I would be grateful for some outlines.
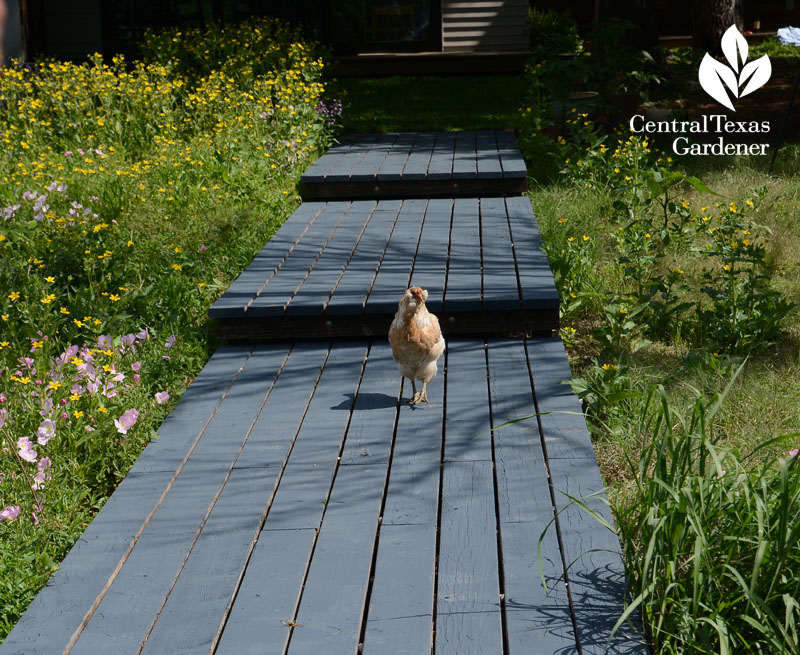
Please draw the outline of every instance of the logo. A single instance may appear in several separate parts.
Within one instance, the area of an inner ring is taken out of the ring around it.
[[[715,100],[729,109],[736,111],[730,98],[737,99],[751,93],[761,87],[769,80],[772,70],[771,63],[767,55],[747,63],[748,45],[746,40],[733,24],[723,35],[721,41],[721,48],[730,66],[716,60],[707,53],[701,62],[698,75],[701,86]]]

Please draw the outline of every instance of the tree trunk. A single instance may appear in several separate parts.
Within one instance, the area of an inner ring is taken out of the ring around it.
[[[730,26],[735,24],[739,30],[743,32],[742,0],[693,0],[693,39],[696,46],[712,54],[721,55],[721,37]]]

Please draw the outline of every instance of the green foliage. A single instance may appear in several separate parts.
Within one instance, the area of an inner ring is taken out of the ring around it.
[[[569,12],[552,10],[540,10],[532,6],[529,10],[529,21],[528,26],[530,47],[534,60],[539,61],[555,58],[558,54],[575,52],[582,49],[582,44],[576,24]]]
[[[700,396],[690,411],[683,413],[670,406],[664,388],[658,387],[646,400],[642,433],[647,437],[639,458],[628,459],[635,488],[617,510],[620,537],[635,596],[630,609],[640,609],[658,653],[796,653],[800,647],[796,625],[799,617],[800,577],[800,467],[796,450],[786,451],[778,439],[760,446],[766,456],[761,465],[751,466],[734,452],[719,445],[712,423],[727,391],[709,401]]]

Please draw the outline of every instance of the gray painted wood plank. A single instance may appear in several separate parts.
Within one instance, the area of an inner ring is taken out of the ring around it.
[[[288,316],[297,316],[322,315],[335,283],[343,272],[358,243],[360,237],[370,219],[375,203],[368,201],[358,201],[351,204],[342,220],[311,271],[298,290],[290,299],[285,311]]]
[[[542,561],[537,560],[537,545],[544,526],[535,523],[526,522],[522,523],[505,523],[501,525],[504,573],[505,577],[505,603],[509,650],[509,655],[527,655],[532,652],[546,654],[577,653],[576,639],[571,612],[563,579],[563,564],[554,526],[549,529],[542,544]],[[539,563],[544,571],[547,590],[542,586]]]
[[[210,486],[204,483],[208,476],[201,472],[193,471],[181,475],[152,519],[148,524],[101,603],[83,631],[71,652],[77,655],[104,652],[117,647],[121,652],[136,652],[145,640],[171,587],[189,554],[195,536],[222,480],[217,478]]]
[[[325,204],[318,202],[308,202],[302,204],[284,223],[241,274],[212,306],[209,310],[209,317],[214,318],[244,317],[246,308],[277,270]]]
[[[428,175],[428,169],[435,141],[435,133],[419,133],[402,172],[402,179],[408,181],[415,181],[426,180]]]
[[[236,377],[244,367],[252,351],[252,346],[223,346],[217,350],[182,396],[179,402],[158,429],[158,437],[148,444],[133,466],[129,474],[151,473],[158,471],[174,473],[187,454],[189,449],[206,424],[218,408],[226,391],[230,388]]]
[[[436,140],[428,171],[428,180],[452,180],[453,162],[456,138],[454,133],[450,132],[441,132],[436,134]]]
[[[323,180],[327,174],[351,148],[354,142],[350,136],[337,144],[332,145],[328,150],[311,165],[301,177],[302,182],[310,181],[318,182]]]
[[[206,516],[213,506],[217,495],[225,484],[227,475],[269,392],[270,383],[285,358],[286,346],[258,347],[226,397],[161,503],[143,530],[133,549],[78,640],[72,652],[97,652],[98,644],[106,643],[108,635],[114,635],[114,643],[125,652],[134,652],[144,640],[184,563],[195,537],[202,528]]]
[[[521,303],[516,271],[514,264],[506,207],[503,198],[482,198],[480,202],[483,291],[482,307],[484,311],[518,309]]]
[[[561,339],[554,338],[528,341],[529,358],[542,422],[542,428],[556,504],[566,561],[570,564],[568,577],[582,652],[597,654],[605,652],[607,640],[616,621],[624,609],[623,603],[625,586],[619,542],[616,537],[586,512],[573,504],[564,493],[580,498],[613,525],[613,519],[604,499],[603,484],[588,431],[579,410],[578,400],[567,385],[558,383],[569,378],[569,366]],[[616,653],[644,653],[649,652],[639,642],[635,631],[627,630],[616,637],[608,649]],[[600,496],[588,497],[600,491]]]
[[[367,622],[362,653],[366,655],[391,652],[397,655],[416,655],[429,652],[432,641],[432,602],[434,591],[435,550],[436,534],[434,525],[388,525],[384,523],[381,529],[376,561],[373,587],[368,610]]]
[[[363,233],[353,256],[326,306],[326,314],[333,315],[356,315],[363,312],[368,291],[376,274],[402,205],[400,201],[380,201],[373,213],[370,221]]]
[[[481,309],[481,259],[479,206],[477,198],[456,198],[454,204],[452,227],[450,241],[447,284],[445,292],[444,307],[445,311],[477,311]]]
[[[274,482],[274,473],[269,469],[234,469],[220,495],[172,590],[142,651],[143,655],[166,653],[208,653],[220,627],[221,621],[233,595],[255,537],[259,530],[262,514]]]
[[[46,655],[63,652],[74,633],[80,628],[82,620],[126,553],[138,531],[173,476],[169,471],[144,474],[128,474],[97,516],[72,548],[56,572],[38,595],[0,646],[2,655]]]
[[[484,130],[476,132],[477,177],[483,179],[502,179],[502,170],[496,138],[495,131]]]
[[[456,133],[456,141],[453,164],[453,179],[473,179],[477,178],[476,142],[476,134],[472,131],[461,131]]]
[[[378,272],[366,301],[365,308],[366,313],[394,313],[397,309],[397,305],[408,284],[427,203],[426,199],[409,199],[404,201],[385,252]]]
[[[442,311],[444,290],[447,273],[447,254],[450,237],[450,228],[454,202],[450,199],[431,199],[428,203],[418,247],[414,262],[410,285],[416,285],[428,291],[428,298],[426,304],[429,311],[436,313]]]
[[[401,386],[401,376],[393,359],[390,346],[387,341],[377,340],[371,346],[363,376],[351,415],[347,438],[341,457],[341,462],[345,464],[363,464],[388,463],[397,413]]]
[[[383,525],[396,524],[421,524],[435,527],[437,519],[444,402],[444,357],[440,361],[440,370],[427,387],[430,402],[426,404],[411,405],[406,402],[400,407],[391,471],[383,514]],[[411,384],[406,380],[403,387],[403,395],[408,400],[411,395]]]
[[[312,529],[317,530],[322,517],[334,470],[335,461],[330,461],[317,465],[295,464],[289,463],[284,471],[277,488],[264,525],[264,531]]]
[[[367,351],[367,344],[363,342],[337,342],[332,345],[329,356],[293,447],[289,459],[289,465],[314,465],[319,466],[336,461],[346,428]]]
[[[263,532],[256,545],[245,575],[220,640],[216,655],[283,655],[285,643],[290,631],[288,624],[292,618],[299,595],[316,530],[306,529],[302,530],[276,530]]]
[[[348,182],[352,173],[369,153],[373,144],[377,138],[377,135],[366,135],[366,138],[354,139],[353,143],[348,151],[333,164],[325,177],[325,182],[329,184]]]
[[[510,653],[529,653],[532,642],[541,646],[541,652],[560,652],[576,646],[570,610],[563,579],[563,563],[555,528],[549,530],[542,545],[542,566],[551,591],[547,593],[541,584],[535,546],[542,532],[554,516],[538,425],[535,417],[498,428],[502,423],[535,413],[535,409],[524,343],[518,340],[489,340],[488,353],[491,399],[499,516],[501,528],[506,600],[506,611]]]
[[[382,181],[400,179],[404,167],[417,136],[417,133],[400,133],[394,143],[389,153],[383,162],[377,174],[377,181]]]
[[[560,511],[559,518],[565,558],[569,565],[568,580],[582,652],[593,655],[610,652],[625,654],[644,654],[650,652],[641,642],[641,633],[628,627],[616,635],[608,646],[608,640],[614,625],[625,609],[624,602],[626,587],[619,542],[615,534],[605,528],[584,510],[573,504],[562,492],[581,499],[613,525],[610,510],[604,502],[603,484],[595,457],[590,458],[558,459],[551,461],[550,468],[553,484],[556,490],[556,505]],[[602,497],[590,497],[599,491]]]
[[[523,308],[541,307],[543,303],[558,305],[558,295],[546,255],[542,248],[542,241],[527,197],[508,197],[506,202],[514,251],[514,257],[519,276]]]
[[[549,460],[561,458],[594,458],[594,451],[588,433],[579,401],[566,382],[572,377],[563,344],[559,338],[529,339],[528,344],[529,357],[544,434],[545,445]]]
[[[445,461],[492,460],[486,364],[483,340],[469,339],[450,339],[448,343],[447,362],[447,407],[445,427]]]
[[[519,340],[503,339],[488,341],[489,384],[492,407],[492,419],[500,522],[531,522],[539,524],[543,528],[553,517],[551,497],[531,386],[526,353],[523,342]],[[531,418],[508,425],[502,424],[527,416]]]
[[[322,646],[326,655],[349,655],[356,652],[360,637],[359,630],[371,568],[373,544],[387,469],[386,464],[364,465],[341,465],[337,474],[309,569],[296,621],[301,625],[293,629],[288,651],[292,655],[317,654]]]
[[[350,177],[351,182],[370,182],[376,180],[378,171],[389,153],[393,144],[398,136],[396,133],[377,134],[371,147],[364,157],[355,168]]]
[[[456,462],[447,460],[444,465],[441,515],[438,587],[436,597],[437,608],[436,627],[436,655],[472,653],[496,654],[503,651],[495,511],[491,461]]]
[[[247,311],[247,316],[279,316],[284,314],[284,306],[312,269],[321,253],[350,208],[350,202],[328,202],[319,215],[278,271],[258,296],[253,301]]]
[[[509,130],[497,131],[496,137],[504,178],[515,177],[527,177],[527,169],[518,149],[515,137],[513,132]]]
[[[301,426],[305,410],[315,390],[317,376],[328,354],[328,345],[311,342],[294,344],[288,359],[272,389],[263,410],[259,416],[243,449],[235,464],[236,468],[254,468],[279,467],[285,462],[293,442],[294,438]]]

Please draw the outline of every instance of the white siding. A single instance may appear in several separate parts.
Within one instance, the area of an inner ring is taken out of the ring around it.
[[[442,0],[443,50],[447,52],[458,51],[519,51],[528,49],[528,0]]]

